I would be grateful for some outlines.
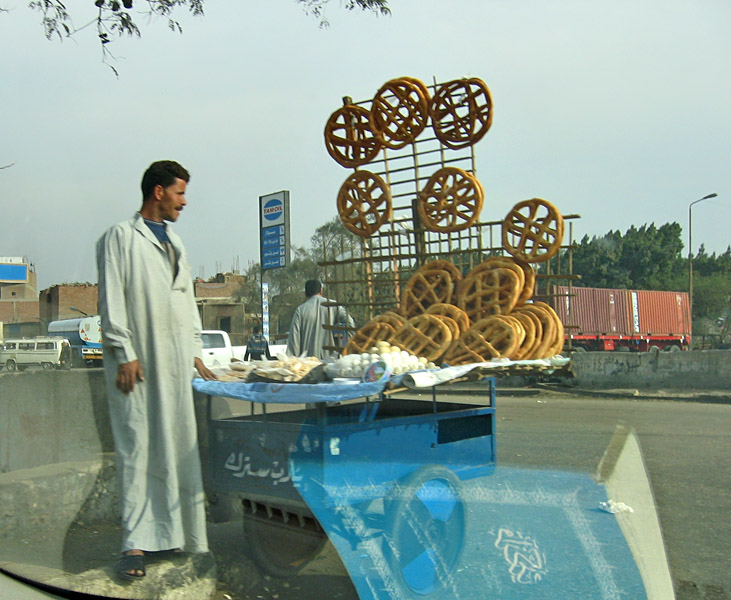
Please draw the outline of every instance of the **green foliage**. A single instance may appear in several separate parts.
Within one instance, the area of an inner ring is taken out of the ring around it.
[[[656,228],[654,224],[632,227],[623,234],[618,231],[611,231],[600,237],[585,237],[573,248],[573,273],[582,277],[574,283],[578,286],[626,289],[688,291],[688,258],[683,256],[682,229],[678,223],[669,223]],[[693,259],[693,318],[707,317],[713,319],[726,314],[731,296],[731,246],[721,255],[707,254],[702,245]]]
[[[618,231],[611,231],[603,236],[589,238],[585,236],[573,251],[573,271],[582,278],[576,285],[590,287],[599,287],[668,290],[668,283],[673,280],[682,272],[684,264],[682,256],[683,245],[681,239],[682,229],[678,223],[665,224],[658,228],[653,224],[637,227],[633,226],[623,234]]]

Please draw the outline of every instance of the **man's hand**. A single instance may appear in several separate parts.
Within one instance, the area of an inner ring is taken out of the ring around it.
[[[116,387],[125,395],[132,391],[137,381],[144,381],[144,374],[141,366],[139,360],[135,360],[130,362],[121,364],[118,367],[116,379]]]
[[[218,379],[217,375],[210,370],[205,366],[203,362],[200,358],[196,357],[194,360],[194,366],[200,375],[204,380],[216,380]]]

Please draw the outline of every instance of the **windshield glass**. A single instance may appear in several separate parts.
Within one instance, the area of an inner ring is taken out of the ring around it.
[[[42,597],[266,599],[499,599],[720,600],[731,595],[728,569],[731,396],[731,253],[728,223],[728,106],[729,6],[674,3],[518,6],[489,2],[286,1],[245,7],[195,2],[100,2],[72,8],[55,2],[0,8],[3,91],[6,115],[0,164],[3,231],[0,258],[0,600],[19,597],[15,586]]]

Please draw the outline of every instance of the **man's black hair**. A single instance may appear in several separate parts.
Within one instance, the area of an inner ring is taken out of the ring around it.
[[[307,298],[320,293],[322,289],[322,285],[320,281],[316,279],[312,279],[307,281],[305,285],[305,294]]]
[[[190,179],[190,175],[188,171],[177,162],[168,160],[153,162],[145,172],[142,179],[141,186],[143,201],[147,200],[151,195],[156,186],[160,185],[165,189],[174,183],[176,179],[181,179],[187,183]]]
[[[260,325],[256,324],[253,327],[253,332],[254,334],[258,334],[261,333],[262,329]]]

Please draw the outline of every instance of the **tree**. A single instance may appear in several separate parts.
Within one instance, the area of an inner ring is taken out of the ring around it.
[[[588,238],[586,235],[573,250],[573,272],[581,276],[581,280],[575,285],[591,287],[623,288],[667,290],[672,288],[684,271],[684,263],[682,255],[681,226],[676,223],[665,224],[658,228],[653,224],[638,227],[632,226],[623,234],[618,231],[609,231],[605,236]]]
[[[70,37],[90,25],[95,24],[99,40],[103,47],[114,39],[124,36],[142,36],[133,13],[135,0],[83,0],[93,6],[96,14],[91,22],[79,27],[74,26],[74,18],[63,0],[32,0],[28,6],[42,14],[42,23],[45,35],[48,39]],[[203,16],[205,0],[137,0],[137,5],[143,5],[146,9],[137,12],[141,15],[163,17],[167,22],[169,28],[182,33],[182,27],[174,17],[179,11],[186,10],[195,16]],[[344,0],[344,9],[369,11],[384,15],[389,15],[388,0]],[[294,0],[302,5],[306,12],[316,17],[322,26],[328,26],[324,13],[329,0]],[[75,8],[77,14],[83,9]]]

